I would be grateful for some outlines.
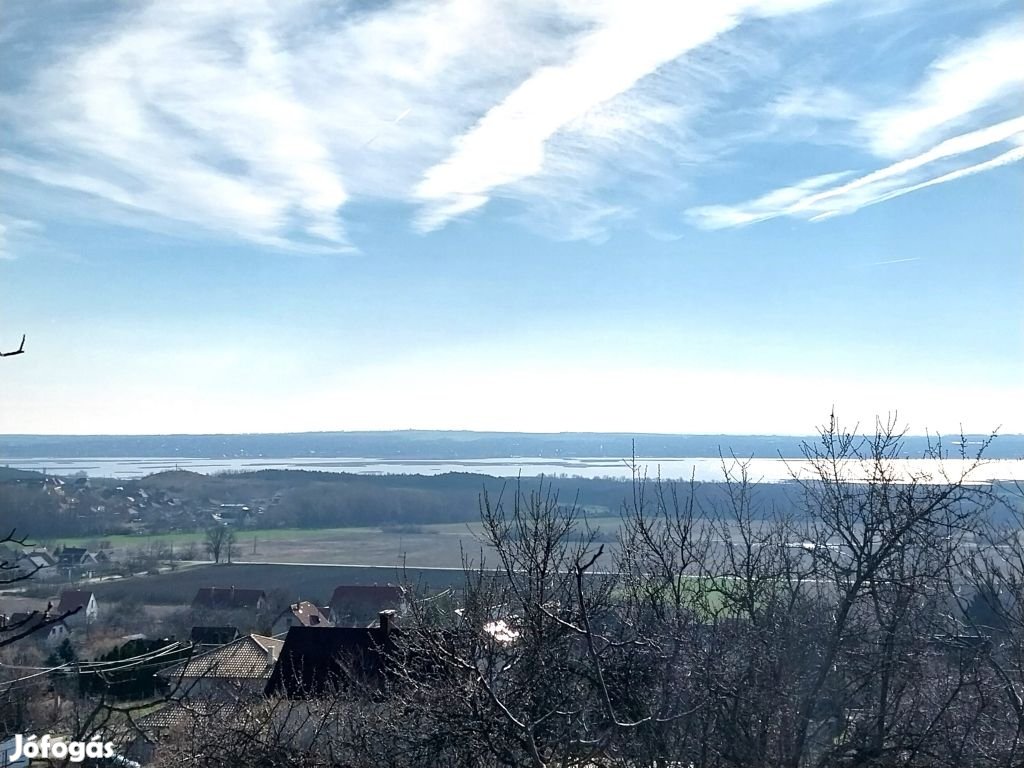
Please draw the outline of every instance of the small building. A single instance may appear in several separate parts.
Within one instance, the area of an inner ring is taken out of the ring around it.
[[[381,611],[389,610],[406,613],[405,594],[400,586],[389,585],[342,585],[335,588],[329,603],[329,619],[336,626],[364,626],[375,619]]]
[[[17,558],[17,568],[20,574],[40,580],[48,580],[60,577],[60,573],[57,564],[57,559],[45,549],[39,549],[23,553]]]
[[[57,554],[57,566],[62,569],[81,568],[87,568],[97,564],[97,560],[95,555],[84,548],[72,547],[65,547]]]
[[[309,601],[301,601],[290,605],[274,620],[271,633],[275,636],[286,633],[292,626],[319,627],[329,627],[333,625],[316,605]]]
[[[256,589],[243,589],[232,587],[205,587],[199,589],[192,602],[192,608],[197,609],[220,610],[238,610],[261,611],[267,608],[267,598],[264,590]]]
[[[70,614],[66,620],[72,625],[91,624],[98,619],[98,606],[94,592],[85,590],[66,590],[61,593],[57,611],[57,615]]]

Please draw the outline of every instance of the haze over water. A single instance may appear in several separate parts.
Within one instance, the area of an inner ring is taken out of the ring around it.
[[[177,469],[206,474],[268,470],[294,470],[362,474],[404,474],[435,475],[453,472],[475,473],[493,476],[557,476],[628,479],[633,474],[629,458],[499,458],[462,460],[343,458],[154,458],[122,457],[52,458],[43,457],[2,460],[5,466],[66,476],[84,473],[92,477],[133,478]],[[723,467],[738,474],[739,462],[713,457],[693,458],[637,458],[637,466],[641,473],[670,480],[716,481],[723,479]],[[745,460],[749,480],[764,482],[779,482],[812,475],[809,462],[795,459],[754,458]],[[900,459],[890,462],[893,469],[906,479],[928,475],[936,482],[942,481],[943,474],[957,478],[970,464],[957,458],[941,461],[921,459]],[[994,459],[984,462],[969,475],[971,482],[1024,481],[1024,459]],[[851,465],[850,477],[864,476],[864,472]]]

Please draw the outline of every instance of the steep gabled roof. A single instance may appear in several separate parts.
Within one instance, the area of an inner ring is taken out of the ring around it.
[[[247,635],[223,646],[195,656],[188,660],[160,671],[158,675],[172,680],[205,678],[222,679],[265,679],[269,677],[284,643],[274,638],[257,635]]]
[[[57,563],[56,559],[48,552],[44,550],[37,550],[23,554],[23,558],[29,561],[33,567],[42,569],[43,568],[55,566]]]
[[[60,600],[56,613],[61,614],[79,610],[84,611],[88,605],[90,600],[94,594],[92,591],[80,590],[66,590],[60,594]]]
[[[91,557],[87,549],[75,547],[64,547],[58,555],[58,563],[62,565],[79,565]]]

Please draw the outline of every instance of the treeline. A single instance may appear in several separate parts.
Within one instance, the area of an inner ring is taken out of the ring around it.
[[[156,513],[144,511],[140,519],[150,532],[204,530],[209,524],[209,513],[221,503],[246,504],[263,512],[236,524],[262,528],[325,528],[359,526],[410,526],[473,521],[478,518],[480,494],[485,491],[496,498],[522,484],[526,489],[544,484],[563,503],[576,503],[589,515],[617,515],[630,500],[631,484],[624,480],[563,477],[545,478],[499,478],[470,473],[450,473],[434,476],[412,475],[363,475],[292,470],[267,470],[209,476],[191,472],[165,472],[134,481],[92,480],[89,490],[57,495],[47,483],[0,483],[0,524],[41,539],[122,534],[132,532],[126,525],[125,498],[140,488],[175,498],[175,504]],[[750,479],[748,486],[760,509],[802,514],[796,483],[758,483]],[[712,510],[728,500],[729,486],[723,482],[694,483],[692,491],[696,511]],[[1010,483],[986,486],[994,495],[1011,496],[1016,488]],[[123,485],[118,494],[110,496],[110,488]]]
[[[183,472],[152,476],[142,481],[147,487],[158,487],[201,498],[241,500],[270,499],[258,524],[262,527],[324,528],[328,527],[420,525],[478,520],[480,497],[484,490],[496,498],[513,491],[517,484],[527,487],[547,486],[563,503],[574,503],[594,515],[617,515],[631,494],[631,484],[625,480],[572,478],[499,478],[470,473],[448,473],[434,476],[414,475],[390,475],[374,476],[297,470],[266,470],[255,472],[206,476]],[[766,506],[793,507],[792,485],[786,483],[754,484],[753,491]],[[727,492],[724,483],[701,483],[694,486],[697,506],[710,508],[722,502]]]
[[[266,527],[328,528],[333,527],[415,525],[469,521],[477,516],[477,493],[472,491],[440,490],[425,488],[396,488],[357,484],[343,485],[328,483],[314,483],[286,490],[278,502],[267,509],[260,524]]]

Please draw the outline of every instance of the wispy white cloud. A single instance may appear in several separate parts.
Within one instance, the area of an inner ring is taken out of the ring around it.
[[[950,159],[956,160],[992,145],[1019,139],[1024,133],[1024,117],[1020,117],[946,140],[922,153],[841,184],[830,184],[849,173],[815,177],[792,186],[781,188],[747,202],[732,206],[720,205],[695,207],[687,210],[687,217],[696,225],[706,229],[716,229],[753,223],[783,216],[792,216],[815,220],[846,213],[905,194],[1013,162],[1021,158],[1018,150],[1007,152],[996,158],[920,181],[910,181],[928,166]]]
[[[539,69],[483,116],[470,130],[457,139],[452,154],[426,172],[415,193],[426,203],[419,225],[426,230],[438,227],[451,218],[484,205],[493,189],[540,174],[544,170],[546,144],[556,133],[597,106],[632,88],[640,79],[694,47],[707,42],[736,25],[739,20],[738,9],[731,4],[698,5],[678,3],[671,0],[649,0],[638,5],[615,4],[604,6],[595,30],[583,38],[566,64]]]
[[[866,196],[845,208],[835,208],[816,215],[812,220],[820,220],[893,199],[923,189],[963,178],[1024,160],[1024,148],[1017,147],[987,160],[962,168],[957,169],[923,181],[895,188],[875,196]],[[1024,135],[1018,133],[1018,138]]]
[[[768,108],[769,114],[781,121],[786,121],[802,119],[836,121],[848,121],[856,119],[863,112],[864,106],[861,100],[846,90],[835,85],[819,86],[800,85],[788,89],[773,99]]]
[[[343,214],[355,200],[412,203],[418,228],[427,232],[498,197],[513,201],[512,214],[557,237],[601,239],[609,227],[688,185],[691,169],[719,153],[723,138],[698,126],[709,113],[731,109],[719,96],[770,66],[770,46],[744,44],[748,28],[765,29],[765,21],[830,5],[827,0],[731,0],[706,5],[653,0],[627,6],[617,0],[405,0],[340,9],[321,0],[224,2],[152,0],[144,4],[116,7],[108,19],[68,30],[68,43],[47,57],[35,57],[14,92],[0,97],[0,119],[13,137],[0,159],[0,173],[17,184],[59,190],[106,204],[129,224],[174,222],[276,247],[337,251],[351,246]],[[856,120],[855,134],[878,152],[892,153],[909,145],[902,135],[929,135],[930,125],[952,126],[1003,96],[1015,76],[997,71],[1017,33],[1003,30],[960,47],[939,60],[904,104],[871,111],[841,87],[790,88],[772,102],[780,120]],[[729,226],[765,218],[771,210],[788,210],[810,197],[810,216],[832,209],[812,202],[825,191],[833,203],[852,193],[830,193],[848,174],[828,174],[771,193],[745,207],[704,207],[692,215],[706,225]],[[991,77],[983,88],[967,93],[963,71]],[[924,181],[908,176],[885,188],[866,182],[876,194]]]
[[[821,190],[838,181],[849,176],[850,171],[823,175],[804,180],[792,186],[777,189],[749,202],[735,206],[717,205],[699,207],[690,209],[687,214],[692,222],[705,229],[718,229],[743,225],[765,220],[784,213],[798,210],[801,205]]]
[[[867,138],[870,149],[881,157],[896,157],[925,146],[941,133],[961,128],[972,114],[989,105],[1007,98],[1016,99],[1019,105],[1021,89],[1024,84],[1024,69],[1020,65],[1021,53],[1024,49],[1024,24],[1015,23],[993,29],[979,37],[961,44],[932,64],[925,79],[904,103],[869,112],[860,119],[860,129]]]
[[[99,197],[121,206],[230,233],[258,242],[281,244],[293,233],[333,246],[345,245],[334,214],[347,197],[343,183],[334,171],[325,141],[308,108],[298,98],[288,73],[290,56],[276,41],[273,16],[258,5],[193,3],[153,4],[140,11],[122,14],[115,31],[80,45],[56,66],[39,73],[30,90],[14,102],[15,121],[28,142],[51,150],[4,158],[2,170],[45,184]]]
[[[0,260],[4,260],[13,258],[8,249],[8,225],[2,220],[0,220]]]
[[[312,0],[290,4],[191,2],[154,2],[119,13],[104,33],[81,40],[62,52],[53,65],[33,74],[29,88],[8,97],[4,106],[21,141],[3,160],[0,169],[20,178],[98,198],[131,211],[178,221],[273,246],[344,248],[348,245],[338,212],[353,195],[405,199],[416,176],[442,153],[444,144],[488,104],[502,81],[521,79],[553,54],[544,52],[568,29],[548,30],[539,4],[450,0],[433,4],[402,2],[359,13],[341,13]],[[493,26],[488,10],[504,15],[506,27]]]
[[[1007,97],[1024,82],[1024,73],[1010,55],[1024,48],[1024,27],[1016,23],[991,30],[934,61],[920,86],[901,104],[867,111],[856,118],[855,101],[843,91],[791,92],[772,106],[778,118],[843,119],[856,122],[849,139],[862,138],[868,151],[895,161],[875,171],[842,181],[850,172],[816,176],[734,205],[708,205],[689,208],[685,215],[690,222],[706,230],[733,227],[788,216],[818,221],[1010,164],[1023,159],[1019,147],[979,160],[978,153],[1000,144],[1020,145],[1024,138],[1024,116],[1006,119],[954,135],[924,150],[922,143],[985,119],[1019,106]]]
[[[36,222],[0,214],[0,260],[10,260],[17,257],[16,246],[17,242],[31,236],[40,230],[40,225]]]
[[[747,17],[783,15],[823,5],[823,0],[769,0],[765,2],[681,3],[670,0],[645,0],[627,5],[618,2],[596,3],[586,6],[594,15],[594,28],[575,44],[571,56],[563,63],[538,69],[455,141],[452,153],[425,172],[414,193],[424,204],[417,223],[423,231],[433,230],[453,218],[483,206],[497,189],[541,176],[549,162],[550,143],[558,134],[579,124],[611,101],[633,89],[638,82],[691,51],[707,44],[736,27]],[[660,106],[654,104],[651,110],[635,110],[623,119],[657,124]],[[594,123],[598,130],[622,130],[613,119]]]

